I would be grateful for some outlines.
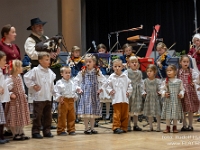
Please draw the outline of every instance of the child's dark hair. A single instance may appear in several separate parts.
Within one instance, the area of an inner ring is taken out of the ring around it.
[[[187,79],[190,81],[188,81],[189,83],[193,81],[191,80],[192,76],[192,72],[189,66],[188,65],[189,77],[191,79]],[[184,58],[188,58],[188,59],[190,63],[190,57],[187,55],[182,55],[179,61],[181,64],[181,62]],[[181,69],[179,69],[177,75],[179,79],[179,70]],[[181,67],[182,67],[182,66],[181,65]]]
[[[177,70],[177,69],[176,65],[172,64],[169,64],[166,69],[166,72],[168,68],[170,68],[176,72]]]
[[[149,64],[146,69],[146,73],[148,69],[149,69],[153,70],[156,75],[157,71],[157,67],[153,64]]]
[[[2,51],[0,51],[0,60],[5,56],[7,55]]]
[[[190,57],[187,55],[182,55],[179,61],[180,63],[185,57],[189,59],[190,62]]]
[[[103,49],[105,49],[107,53],[107,49],[105,45],[101,43],[101,45],[100,43],[97,47],[97,51],[102,48]]]

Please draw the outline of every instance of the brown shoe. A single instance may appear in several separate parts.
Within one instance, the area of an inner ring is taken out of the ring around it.
[[[173,126],[173,133],[178,133],[180,131],[177,130],[177,126]]]
[[[166,126],[166,130],[163,131],[163,133],[170,133],[170,126]]]

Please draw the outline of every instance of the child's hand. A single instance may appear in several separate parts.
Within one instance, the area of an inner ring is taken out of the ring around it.
[[[194,83],[193,82],[189,85],[194,86]]]
[[[166,98],[169,98],[170,97],[170,93],[168,92],[166,92],[165,95]]]
[[[146,94],[141,95],[145,98],[147,94]]]
[[[109,94],[112,96],[116,93],[115,92],[113,89]]]
[[[97,92],[98,95],[102,92],[104,91],[101,89],[100,88]]]
[[[62,104],[64,103],[64,98],[61,96],[59,100],[59,103]]]
[[[160,97],[161,93],[161,92],[157,92],[157,93]]]
[[[178,94],[178,98],[181,99],[182,98],[182,94]]]
[[[77,93],[80,94],[84,93],[83,92],[81,89],[77,89]]]
[[[4,88],[2,87],[0,87],[0,95],[3,95],[4,93]]]
[[[10,96],[11,99],[16,99],[16,95],[12,93]]]
[[[127,92],[126,91],[126,96],[129,97],[129,93]]]
[[[40,91],[41,87],[38,85],[34,85],[33,87],[36,92]]]

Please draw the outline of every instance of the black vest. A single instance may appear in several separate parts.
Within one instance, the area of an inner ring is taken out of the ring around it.
[[[31,33],[29,37],[31,37],[36,43],[36,44],[43,41],[47,39],[45,36],[42,36],[40,40],[37,36],[36,36],[32,34]],[[31,68],[36,67],[39,65],[39,61],[37,60],[31,60]]]

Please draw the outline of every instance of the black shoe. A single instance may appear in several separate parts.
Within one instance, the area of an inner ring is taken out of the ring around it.
[[[68,134],[70,135],[75,135],[77,134],[73,131]]]
[[[5,144],[7,142],[4,140],[0,140],[0,144]]]
[[[188,126],[188,131],[193,131],[194,130],[192,126]]]
[[[8,139],[2,139],[7,143],[9,143],[11,141]]]
[[[181,131],[189,131],[187,127],[185,126],[184,125],[181,129]]]
[[[23,139],[24,140],[29,140],[30,138],[31,137],[25,136],[24,132],[23,134],[20,134],[20,135]]]
[[[124,132],[124,131],[119,128],[116,129],[112,132],[115,134],[120,134]]]
[[[24,140],[23,137],[18,134],[16,134],[13,138],[14,141],[20,141]]]
[[[84,134],[92,135],[90,134],[92,134],[91,130],[87,130],[83,132],[85,133]]]
[[[4,134],[4,136],[13,136],[12,132],[10,131],[5,131]]]
[[[57,129],[57,127],[55,126],[51,126],[51,129]]]
[[[94,134],[98,134],[98,132],[97,131],[93,129],[92,131],[91,129],[91,133]]]
[[[75,123],[79,123],[80,122],[78,118],[77,120],[76,118]]]
[[[44,137],[53,138],[54,137],[51,133],[50,131],[49,133],[45,134]]]
[[[138,126],[137,125],[133,127],[133,130],[136,131],[142,131],[142,129]]]
[[[197,122],[200,122],[200,116],[197,120]]]
[[[95,120],[94,127],[98,127],[98,122],[100,121]]]
[[[59,136],[67,136],[67,133],[65,132],[61,132],[61,133],[57,135]]]
[[[40,139],[44,138],[38,133],[34,133],[36,134],[32,134],[32,138]]]

